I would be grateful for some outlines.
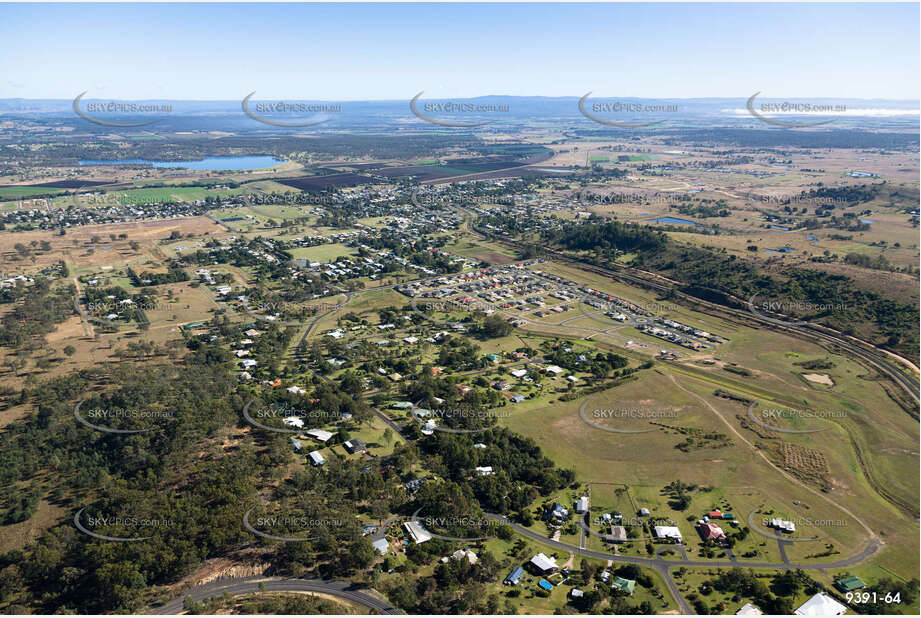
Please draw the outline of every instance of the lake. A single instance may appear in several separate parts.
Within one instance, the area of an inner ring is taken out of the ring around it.
[[[140,159],[108,160],[80,160],[79,165],[150,165],[155,168],[184,169],[199,171],[230,170],[246,170],[268,168],[286,161],[267,155],[246,155],[242,156],[223,156],[207,157],[196,160],[163,161]]]
[[[664,216],[649,220],[650,222],[663,223],[670,223],[684,225],[691,225],[696,226],[700,225],[696,222],[692,221],[668,216]]]

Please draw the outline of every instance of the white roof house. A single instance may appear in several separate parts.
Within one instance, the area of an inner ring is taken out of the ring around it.
[[[553,373],[551,374],[557,375],[563,373],[564,370],[558,366],[554,365],[549,365],[551,366],[546,367],[545,371],[548,373]]]
[[[847,607],[843,605],[831,597],[823,593],[818,593],[812,597],[794,611],[794,614],[805,616],[825,616],[842,615],[846,613]]]
[[[745,603],[736,613],[736,615],[763,615],[763,612],[757,607],[750,603]]]
[[[465,550],[459,549],[452,554],[452,558],[455,560],[460,560],[465,558],[472,564],[476,564],[478,560],[477,556],[474,552],[470,550]]]
[[[589,507],[589,498],[586,496],[582,496],[577,500],[575,509],[577,513],[584,513],[588,511]]]
[[[326,460],[319,451],[313,451],[308,454],[312,464],[316,466],[320,466],[325,464]]]
[[[490,466],[479,466],[475,468],[477,473],[481,476],[487,476],[493,474],[493,468]]]
[[[306,392],[307,391],[300,387],[295,385],[296,386],[291,386],[287,388],[287,392],[290,392],[294,394],[305,394]]]
[[[296,416],[291,416],[283,419],[284,424],[293,427],[302,428],[304,425],[304,420]]]
[[[432,538],[430,534],[419,521],[409,521],[404,523],[404,526],[409,533],[411,537],[416,544],[424,543]]]
[[[324,443],[333,437],[333,433],[324,430],[318,429],[312,429],[308,431],[307,430],[306,435],[319,441]]]
[[[542,572],[552,571],[558,569],[558,566],[555,559],[547,556],[542,553],[537,553],[529,562]]]
[[[527,375],[527,370],[525,369],[517,369],[519,370],[514,370],[510,372],[513,377],[517,378],[521,378]]]
[[[386,555],[389,551],[389,542],[386,538],[382,538],[371,542],[372,546],[382,555]]]
[[[772,518],[771,523],[771,527],[781,530],[785,532],[792,533],[796,531],[795,524],[791,521],[784,520],[780,518]]]
[[[675,540],[680,542],[683,539],[679,529],[674,526],[655,526],[654,528],[656,538],[663,538]]]

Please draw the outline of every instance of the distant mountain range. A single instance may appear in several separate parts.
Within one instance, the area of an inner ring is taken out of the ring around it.
[[[587,115],[623,123],[656,123],[660,126],[701,128],[703,119],[709,125],[739,126],[744,125],[769,126],[756,118],[747,110],[748,98],[645,99],[633,97],[583,97],[486,96],[474,98],[428,98],[424,94],[416,103],[416,114],[410,108],[410,95],[404,100],[339,101],[259,99],[254,96],[247,106],[253,115],[270,121],[263,123],[244,114],[240,100],[201,101],[189,100],[133,100],[97,98],[81,98],[80,107],[90,117],[128,123],[157,120],[146,128],[153,131],[190,130],[192,123],[200,131],[270,131],[274,133],[304,130],[280,126],[272,122],[323,122],[311,127],[311,131],[332,132],[354,129],[379,130],[430,128],[439,122],[427,123],[425,118],[439,120],[457,128],[465,123],[488,122],[496,127],[526,124],[533,126],[565,124],[565,128],[606,128],[603,123],[592,122],[580,109],[580,102]],[[781,98],[763,93],[751,104],[755,111],[773,118],[796,119],[835,119],[829,128],[885,129],[917,132],[921,106],[918,100],[857,99],[851,98]],[[73,99],[38,99],[0,98],[0,117],[63,122],[69,124],[72,119],[90,129],[91,123],[76,116]],[[169,112],[142,114],[96,112],[92,108],[103,109],[112,101],[137,105],[169,105]],[[265,112],[266,106],[277,103],[292,105],[324,104],[339,106],[338,110],[323,113]],[[838,111],[798,113],[805,106],[825,106]],[[767,104],[786,104],[786,108],[763,108]],[[454,111],[445,111],[445,104],[450,104]]]

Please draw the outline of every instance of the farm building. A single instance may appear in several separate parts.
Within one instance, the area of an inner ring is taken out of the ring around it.
[[[589,507],[589,498],[586,496],[582,496],[577,500],[575,508],[576,513],[582,514],[588,511]]]
[[[354,438],[354,439],[344,442],[343,445],[347,452],[350,454],[362,453],[366,452],[367,448],[364,442],[358,438]]]
[[[325,459],[319,451],[314,451],[307,454],[311,461],[311,464],[315,466],[321,466],[327,463]]]

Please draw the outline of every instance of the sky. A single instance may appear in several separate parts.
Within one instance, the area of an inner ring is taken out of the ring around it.
[[[427,96],[470,97],[488,95],[551,96],[609,96],[665,98],[746,97],[759,90],[771,97],[919,99],[919,4],[686,4],[0,4],[0,98],[71,98],[87,90],[89,98],[238,100],[255,90],[259,97],[334,101],[407,99],[424,90]]]

